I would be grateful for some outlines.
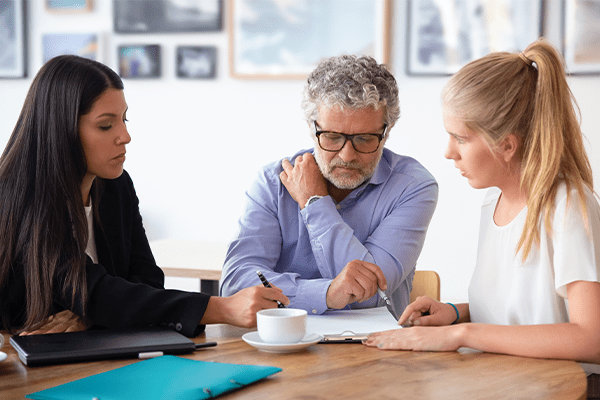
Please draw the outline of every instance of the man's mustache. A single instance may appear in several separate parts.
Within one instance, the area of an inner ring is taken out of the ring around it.
[[[341,168],[354,169],[360,171],[362,171],[362,166],[357,162],[344,162],[343,160],[339,159],[334,159],[329,163],[328,167],[330,171],[336,168]]]

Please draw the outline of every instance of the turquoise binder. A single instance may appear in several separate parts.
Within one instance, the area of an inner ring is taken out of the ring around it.
[[[250,384],[281,371],[281,368],[266,366],[230,364],[192,360],[174,356],[166,355],[136,363],[27,395],[29,399],[43,400],[98,399],[102,400],[139,399],[149,400],[156,399],[167,399],[188,400],[207,399]]]

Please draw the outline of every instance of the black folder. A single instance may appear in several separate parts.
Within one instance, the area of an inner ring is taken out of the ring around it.
[[[193,341],[173,330],[165,327],[149,327],[149,328],[115,330],[110,329],[38,335],[20,336],[14,336],[10,337],[10,343],[17,352],[22,362],[28,366],[32,366],[67,363],[120,358],[147,358],[164,354],[181,354],[195,351],[195,345]]]

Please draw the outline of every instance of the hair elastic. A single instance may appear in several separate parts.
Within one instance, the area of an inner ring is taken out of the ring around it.
[[[521,59],[528,65],[533,67],[533,61],[530,60],[523,52],[519,52],[518,54]]]
[[[447,302],[449,303],[445,303],[451,305],[454,309],[456,313],[457,316],[455,320],[452,324],[456,324],[459,320],[460,317],[459,312],[457,308],[454,304]]]

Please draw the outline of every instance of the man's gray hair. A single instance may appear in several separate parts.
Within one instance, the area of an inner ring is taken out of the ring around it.
[[[386,65],[377,63],[372,57],[366,56],[343,55],[322,60],[308,78],[303,93],[302,107],[308,122],[318,119],[318,107],[325,107],[329,108],[337,106],[343,109],[362,109],[370,107],[376,110],[383,108],[384,112],[384,123],[388,126],[388,130],[394,126],[400,115],[398,88],[396,81]]]

